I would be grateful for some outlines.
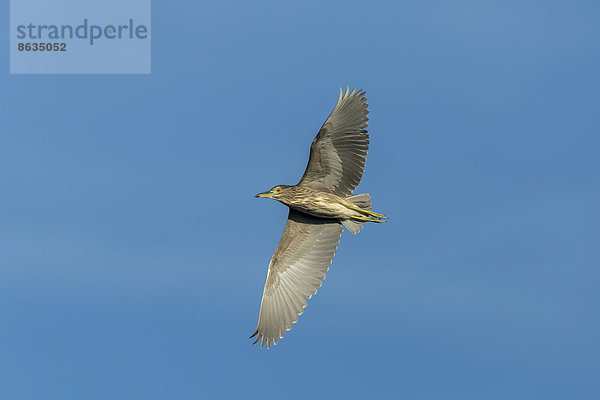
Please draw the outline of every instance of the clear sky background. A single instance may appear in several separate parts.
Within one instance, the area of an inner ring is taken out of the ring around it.
[[[600,4],[594,1],[244,2],[153,2],[151,76],[9,76],[8,35],[1,42],[0,115],[0,399],[206,399],[210,398],[479,399],[600,399],[600,291],[600,43]],[[255,329],[267,265],[284,226],[287,208],[271,200],[253,199],[253,195],[280,183],[295,184],[305,169],[310,142],[336,102],[339,86],[363,87],[369,97],[371,146],[364,178],[357,191],[372,193],[375,209],[391,217],[389,224],[369,225],[357,237],[345,232],[327,278],[299,321],[279,344],[267,351],[251,345],[248,337]],[[8,33],[8,3],[1,28]]]

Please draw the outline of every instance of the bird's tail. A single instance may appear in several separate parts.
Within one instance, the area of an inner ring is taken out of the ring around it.
[[[371,210],[372,205],[371,200],[370,202],[371,196],[367,193],[361,193],[361,194],[350,196],[346,198],[348,200],[355,204],[358,207],[365,210]]]
[[[344,227],[350,231],[351,233],[356,234],[362,229],[363,225],[364,222],[361,222],[353,220],[347,219],[341,220],[341,221]]]
[[[372,204],[370,200],[371,198],[368,193],[364,193],[355,195],[345,198],[350,201],[358,207],[358,208],[366,210],[371,210]],[[355,220],[348,219],[340,221],[351,233],[356,234],[362,229],[364,222],[359,221]]]
[[[359,232],[364,222],[375,222],[377,223],[386,222],[387,217],[381,214],[371,211],[372,204],[370,200],[370,195],[366,193],[346,197],[353,205],[346,205],[346,207],[359,213],[358,215],[353,215],[349,219],[340,221],[351,233],[355,234]]]

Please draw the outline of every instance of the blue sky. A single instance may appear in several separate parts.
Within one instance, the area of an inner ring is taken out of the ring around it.
[[[600,46],[599,3],[590,1],[550,2],[451,1],[389,2],[156,2],[152,9],[152,74],[147,76],[9,75],[8,36],[0,43],[4,72],[0,76],[0,312],[0,398],[5,399],[53,399],[344,398],[471,399],[597,399],[600,395],[599,368],[600,198]],[[277,202],[253,199],[253,195],[280,183],[295,184],[304,171],[310,142],[335,103],[339,86],[363,87],[369,97],[371,145],[365,176],[357,192],[371,192],[376,210],[390,216],[389,224],[370,225],[357,236],[344,233],[328,277],[292,331],[274,348],[262,351],[247,340],[255,327],[268,261],[280,237],[287,211]],[[7,33],[7,17],[0,22]]]

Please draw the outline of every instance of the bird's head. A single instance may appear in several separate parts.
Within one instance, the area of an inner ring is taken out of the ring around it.
[[[274,187],[268,191],[255,195],[255,198],[266,198],[277,199],[279,196],[284,190],[286,186],[284,185],[279,185]]]

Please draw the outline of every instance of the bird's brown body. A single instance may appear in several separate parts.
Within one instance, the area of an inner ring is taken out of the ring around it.
[[[276,200],[295,210],[317,217],[322,218],[343,220],[365,215],[353,209],[356,206],[350,201],[334,194],[297,185],[292,186],[280,185],[281,191],[271,197]]]

